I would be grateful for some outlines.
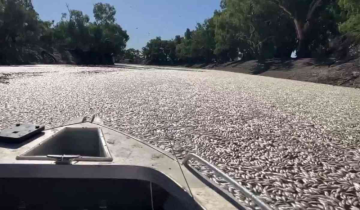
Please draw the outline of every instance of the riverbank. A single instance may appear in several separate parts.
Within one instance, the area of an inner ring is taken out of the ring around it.
[[[264,76],[287,79],[309,82],[356,88],[360,88],[360,58],[342,63],[338,63],[329,61],[320,63],[310,58],[304,59],[283,61],[277,60],[270,60],[261,65],[256,60],[244,62],[237,61],[220,64],[205,64],[187,65],[184,67],[208,69],[211,69],[257,75]]]

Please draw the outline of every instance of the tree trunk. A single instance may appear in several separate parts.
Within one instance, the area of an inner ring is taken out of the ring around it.
[[[295,27],[297,34],[298,41],[297,54],[297,58],[303,58],[311,56],[311,54],[309,48],[310,40],[309,42],[308,35],[310,30],[314,19],[316,19],[314,16],[316,12],[323,4],[323,0],[313,0],[311,4],[309,5],[309,9],[306,18],[305,23],[299,19],[296,15],[296,12],[292,12],[278,1],[279,0],[271,0],[275,3],[286,13],[294,20]]]
[[[298,41],[297,54],[297,58],[303,58],[310,57],[311,55],[309,48],[309,44],[307,35],[310,27],[310,23],[309,21],[305,24],[304,24],[300,21],[296,19],[294,19],[294,22],[297,34]]]
[[[303,40],[299,40],[298,46],[296,52],[297,50],[297,58],[307,58],[311,57],[311,53],[309,49],[309,44],[307,40],[305,39]]]

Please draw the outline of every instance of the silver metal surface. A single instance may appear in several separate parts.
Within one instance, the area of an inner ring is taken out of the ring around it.
[[[47,155],[47,157],[51,159],[55,159],[55,163],[58,164],[72,164],[70,163],[81,156],[79,155]]]
[[[109,150],[106,143],[105,138],[100,128],[76,128],[66,127],[59,130],[53,135],[24,153],[18,156],[17,155],[17,160],[49,160],[49,155],[55,156],[53,155],[61,156],[65,155],[68,156],[79,155],[73,160],[78,161],[103,161],[108,162],[113,160],[113,159]],[[86,133],[91,132],[92,134]]]
[[[216,174],[231,184],[245,196],[253,200],[255,204],[257,204],[261,209],[266,210],[271,210],[271,207],[270,207],[258,198],[252,193],[244,187],[240,185],[233,179],[220,170],[218,168],[202,158],[195,154],[191,153],[187,155],[183,161],[183,165],[188,168],[191,167],[188,163],[190,159],[195,159],[195,160],[200,162],[205,165],[209,168],[213,170]],[[236,202],[240,204],[241,205],[238,201],[234,200]],[[191,170],[194,171],[196,170]]]

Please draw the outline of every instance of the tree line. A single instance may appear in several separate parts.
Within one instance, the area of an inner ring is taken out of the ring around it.
[[[26,56],[39,56],[35,53],[26,53],[30,51],[35,51],[39,49],[51,51],[55,48],[61,48],[74,51],[76,53],[86,57],[88,59],[98,59],[99,63],[105,62],[100,59],[107,59],[120,54],[124,53],[129,36],[125,30],[115,21],[116,9],[112,6],[108,4],[98,3],[94,5],[93,12],[95,21],[91,22],[89,16],[80,11],[71,9],[68,5],[68,13],[63,13],[59,22],[41,20],[34,8],[31,0],[0,0],[0,63],[4,64],[11,63],[21,63],[27,59]]]
[[[129,60],[129,62],[139,63],[143,60],[150,64],[170,65],[179,64],[208,63],[221,63],[231,61],[256,59],[260,61],[273,58],[287,59],[295,51],[298,58],[322,56],[329,56],[332,52],[341,50],[342,55],[347,55],[345,51],[360,39],[360,5],[358,0],[221,0],[221,9],[214,12],[212,17],[197,25],[194,30],[187,29],[183,35],[178,35],[170,40],[164,40],[159,37],[150,40],[141,51],[133,49],[125,50],[129,36],[115,20],[116,9],[109,4],[99,3],[95,4],[93,9],[94,21],[90,21],[90,17],[81,11],[71,9],[68,5],[68,12],[60,15],[62,19],[58,22],[41,20],[33,6],[31,0],[0,0],[0,64],[17,63],[24,63],[39,55],[32,52],[37,51],[52,53],[56,49],[65,49],[96,63],[107,63],[113,56],[119,60]],[[336,43],[344,43],[346,38],[348,45],[336,48]]]
[[[219,63],[231,61],[256,59],[260,61],[275,58],[288,59],[295,51],[297,58],[328,56],[334,51],[334,44],[336,40],[351,39],[353,44],[360,39],[360,5],[358,0],[221,0],[221,10],[215,11],[213,16],[202,23],[198,23],[194,30],[187,29],[183,36],[179,35],[170,40],[162,40],[160,36],[149,41],[142,51],[142,55],[148,64],[164,64],[168,65],[179,64],[208,63]]]

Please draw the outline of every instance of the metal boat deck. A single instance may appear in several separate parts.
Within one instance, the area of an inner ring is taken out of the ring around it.
[[[179,166],[178,162],[173,156],[134,137],[99,124],[94,124],[98,121],[93,120],[94,123],[84,122],[72,122],[72,125],[46,130],[41,134],[19,145],[2,143],[0,145],[0,179],[16,178],[71,179],[117,179],[140,180],[147,181],[158,185],[173,195],[181,202],[188,204],[189,208],[210,209],[216,210],[220,209],[224,209],[228,210],[242,208],[227,200],[201,181],[183,165]],[[104,146],[111,156],[112,160],[107,159],[105,161],[93,159],[76,159],[69,164],[57,164],[55,160],[47,158],[43,159],[27,159],[25,153],[38,146],[44,144],[47,140],[65,129],[66,128],[100,128],[105,142]],[[199,206],[197,207],[190,207],[194,199]],[[185,196],[185,194],[194,196]]]

